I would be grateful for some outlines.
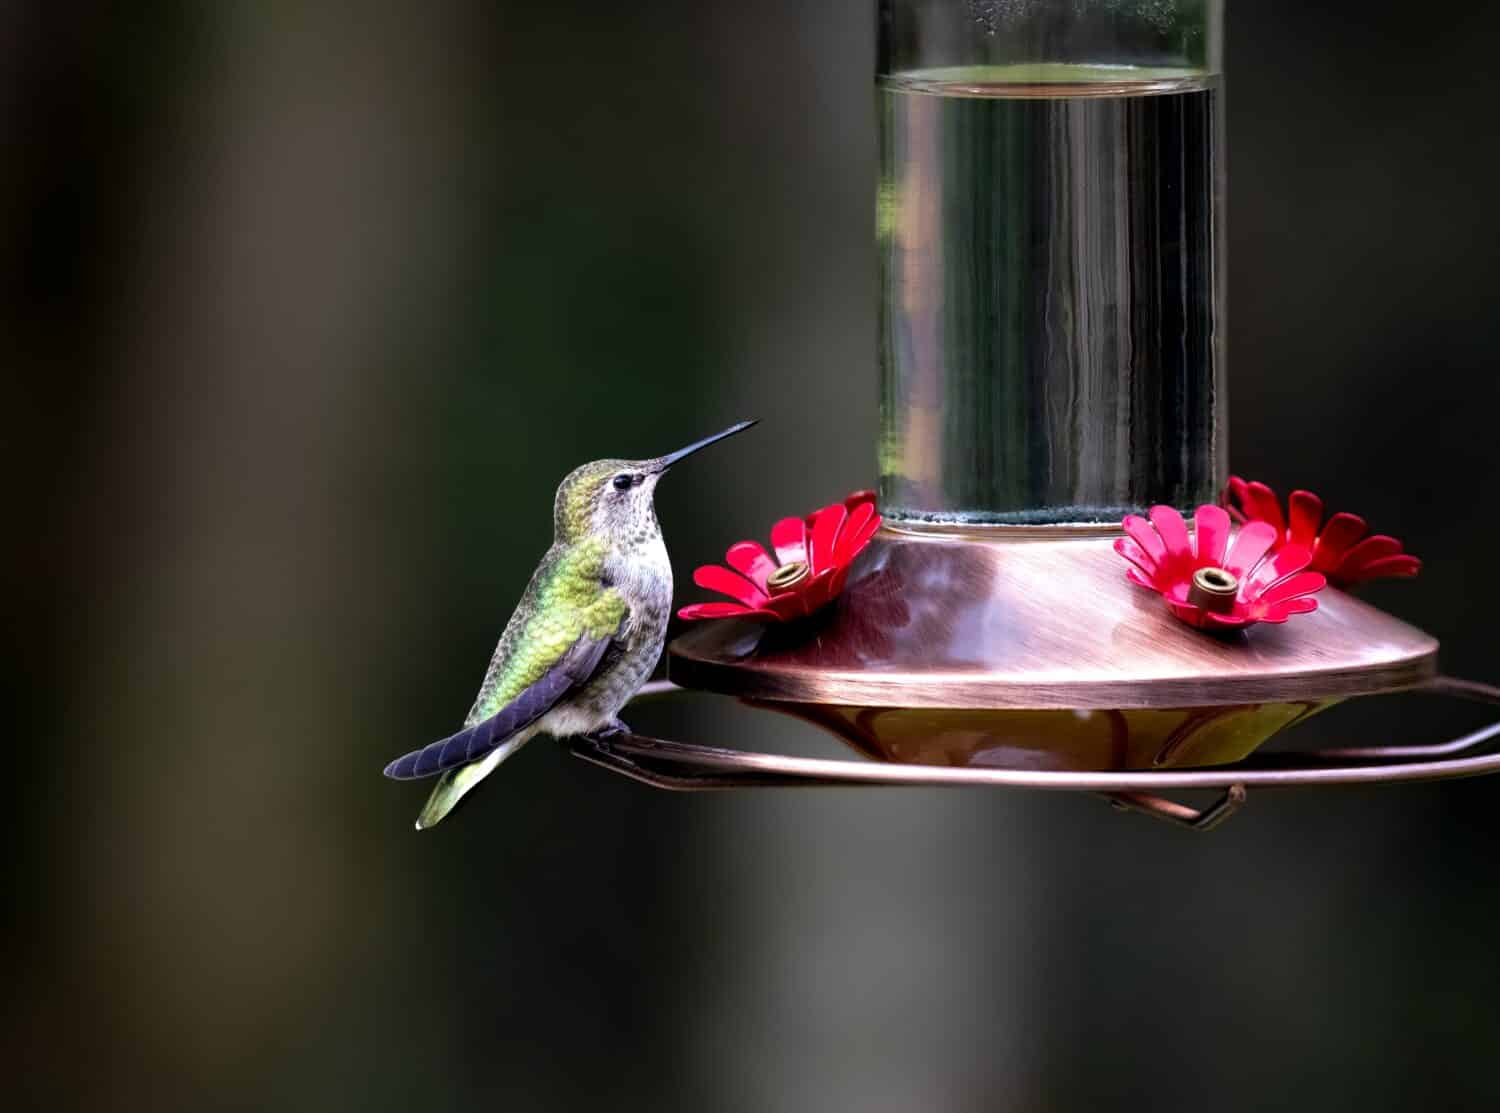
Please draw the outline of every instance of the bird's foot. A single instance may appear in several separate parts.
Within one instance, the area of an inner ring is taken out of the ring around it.
[[[616,717],[603,727],[591,733],[589,737],[603,750],[609,751],[609,740],[631,733],[630,728],[620,718]]]

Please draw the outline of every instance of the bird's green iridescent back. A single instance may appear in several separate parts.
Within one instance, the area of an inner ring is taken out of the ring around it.
[[[541,562],[500,641],[465,726],[478,723],[497,713],[537,680],[575,643],[582,632],[598,638],[613,636],[628,611],[626,601],[618,590],[601,586],[608,546],[601,540],[590,538],[569,543],[556,543]]]

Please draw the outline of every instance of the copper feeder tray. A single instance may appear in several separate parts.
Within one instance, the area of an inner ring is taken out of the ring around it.
[[[728,695],[820,725],[875,761],[818,760],[680,744],[623,732],[573,741],[576,755],[656,787],[684,790],[784,786],[991,786],[1099,792],[1116,805],[1199,829],[1211,829],[1241,806],[1248,786],[1284,787],[1435,780],[1500,772],[1500,754],[1469,753],[1500,734],[1500,724],[1443,744],[1255,755],[1268,737],[1347,697],[1419,690],[1500,704],[1500,688],[1439,676],[1434,638],[1338,590],[1324,590],[1317,613],[1221,638],[1184,627],[1149,593],[1126,582],[1109,527],[914,531],[883,529],[861,556],[843,594],[810,627],[795,631],[732,620],[704,623],[670,644],[670,680],[689,688]],[[1217,789],[1222,797],[1204,810],[1163,799],[1157,791]],[[658,683],[641,695],[662,694],[674,685]]]
[[[1153,709],[1276,703],[1318,703],[1409,688],[1436,676],[1438,642],[1424,632],[1332,587],[1320,593],[1317,613],[1222,638],[1189,628],[1172,616],[1157,596],[1126,581],[1125,563],[1112,549],[1120,529],[1110,526],[907,532],[884,528],[862,554],[842,595],[810,633],[730,619],[699,624],[669,646],[668,675],[680,685],[751,699],[810,705],[995,710]]]

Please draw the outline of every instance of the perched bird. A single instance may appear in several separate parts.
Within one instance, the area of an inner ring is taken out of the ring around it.
[[[563,480],[554,499],[554,542],[540,563],[500,639],[475,702],[461,731],[391,762],[383,772],[400,781],[442,774],[416,824],[418,831],[435,825],[474,787],[535,734],[543,732],[557,737],[624,730],[616,715],[648,678],[662,652],[673,594],[671,566],[654,509],[654,490],[662,475],[683,458],[756,424],[748,420],[665,456],[648,460],[603,460],[580,466]]]

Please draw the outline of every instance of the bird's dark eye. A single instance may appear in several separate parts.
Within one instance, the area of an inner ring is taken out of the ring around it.
[[[613,485],[616,490],[626,490],[630,488],[634,481],[634,477],[627,474],[622,474],[614,477],[613,481]]]

